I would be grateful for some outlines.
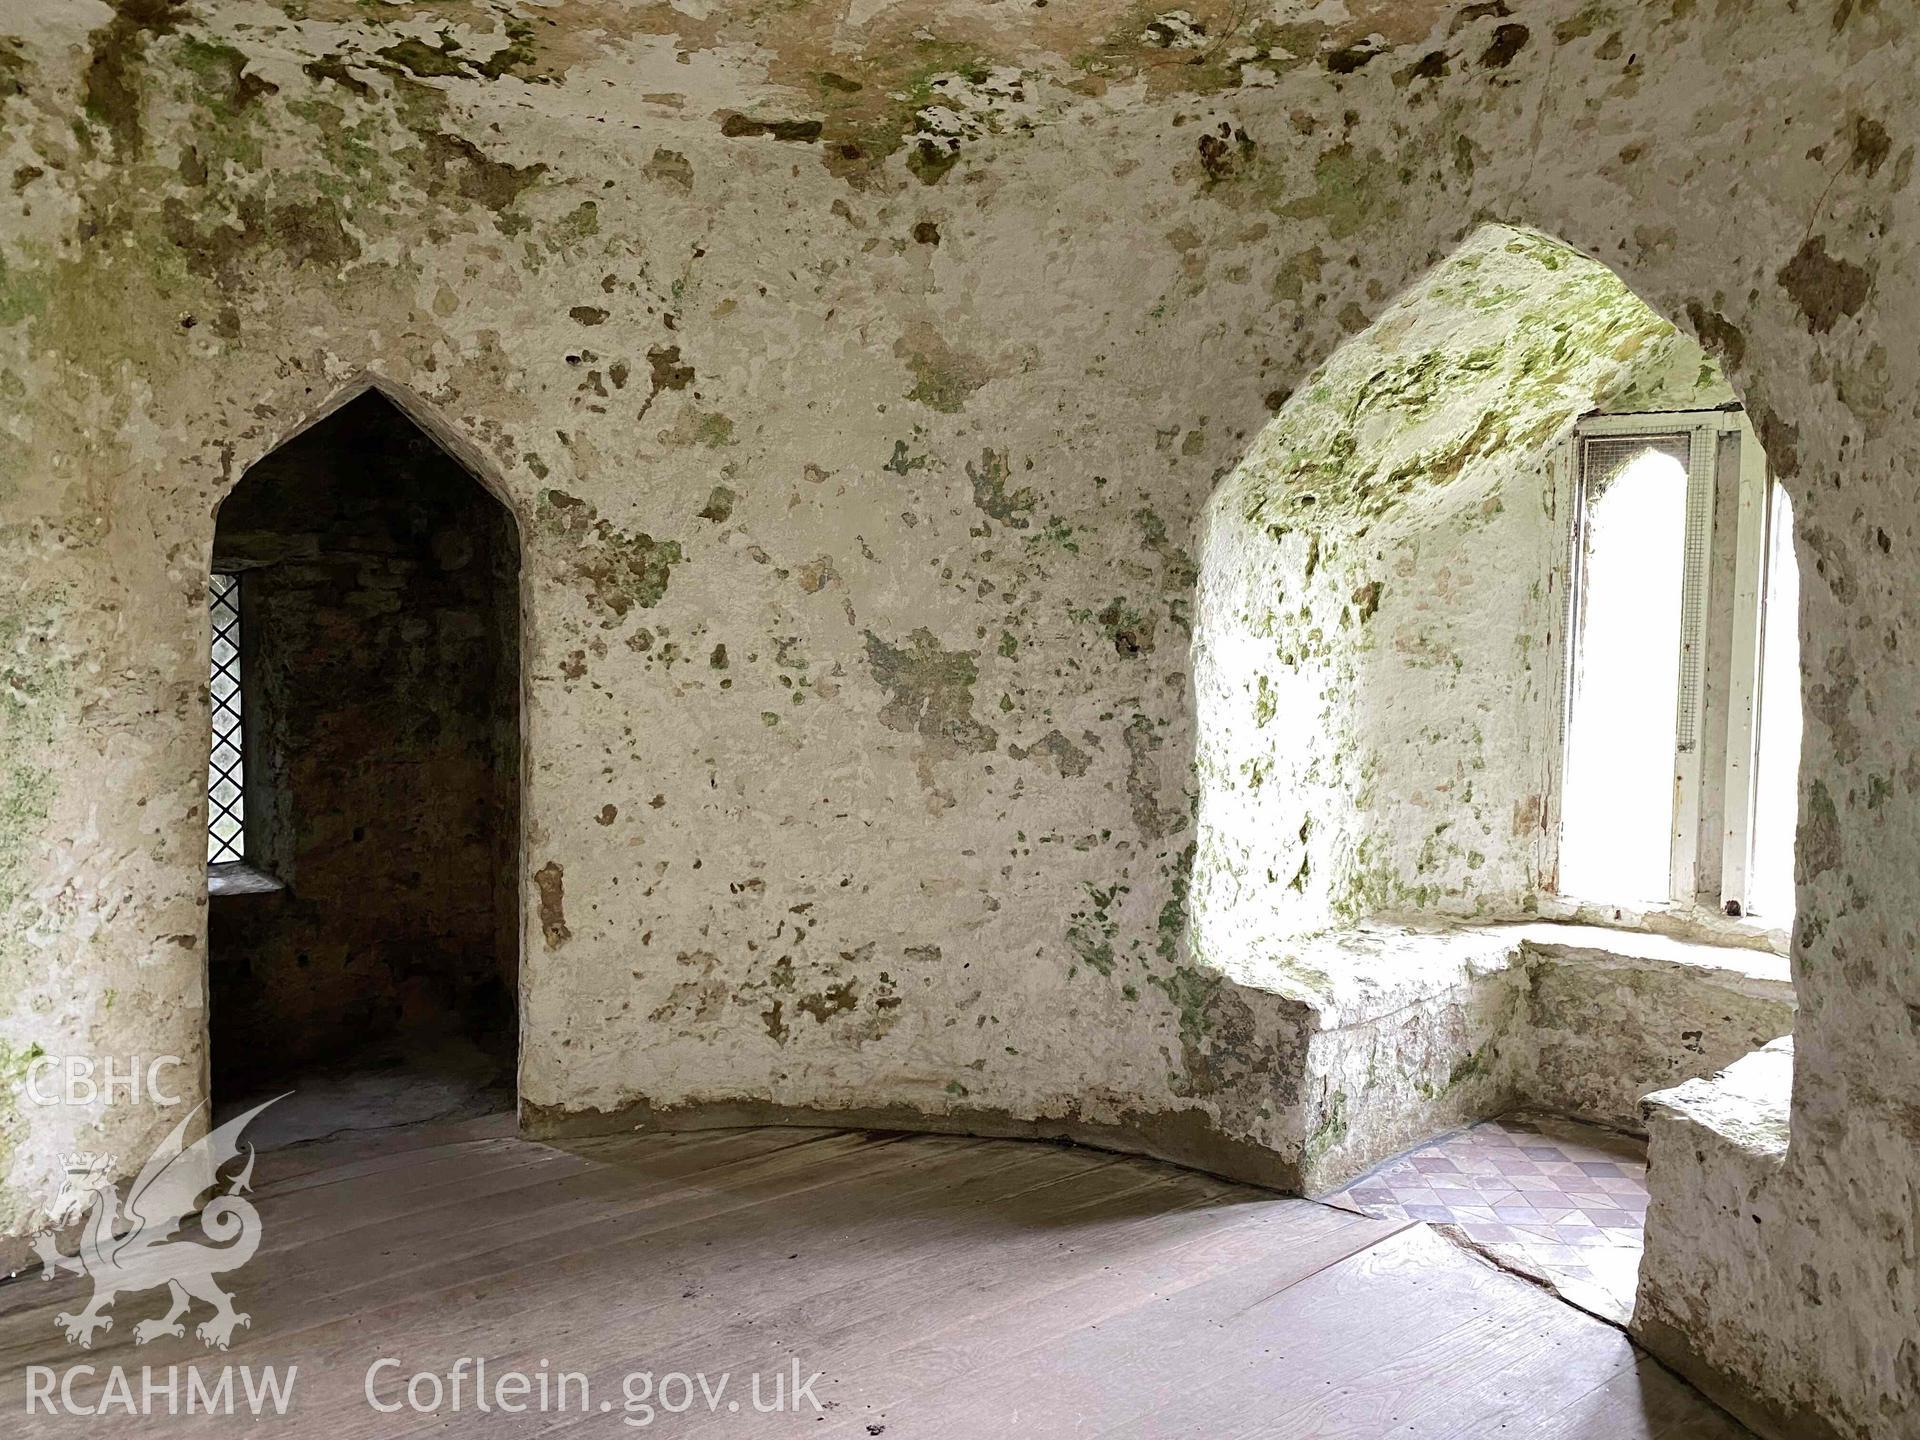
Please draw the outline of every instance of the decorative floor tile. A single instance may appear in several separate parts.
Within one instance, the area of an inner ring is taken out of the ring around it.
[[[1387,1162],[1327,1199],[1376,1216],[1456,1226],[1465,1239],[1496,1257],[1546,1279],[1570,1298],[1623,1322],[1632,1311],[1647,1206],[1645,1142],[1554,1117],[1515,1114],[1444,1135]]]

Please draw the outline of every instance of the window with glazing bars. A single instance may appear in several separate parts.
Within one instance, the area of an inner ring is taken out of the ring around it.
[[[208,774],[208,863],[237,862],[245,859],[245,811],[240,643],[242,586],[238,574],[213,573],[210,586],[211,662],[210,668],[211,734]]]
[[[1589,417],[1576,431],[1571,454],[1572,524],[1569,540],[1557,869],[1561,894],[1607,904],[1705,904],[1784,928],[1793,912],[1792,858],[1800,729],[1796,573],[1787,496],[1769,477],[1756,436],[1739,412]],[[1719,473],[1722,438],[1737,444],[1737,479]],[[1725,642],[1710,645],[1712,611],[1724,605]],[[1721,485],[1737,487],[1720,525],[1715,522]]]

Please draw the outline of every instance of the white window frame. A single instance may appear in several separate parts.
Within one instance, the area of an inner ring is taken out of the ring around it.
[[[1567,543],[1555,577],[1563,599],[1557,634],[1550,638],[1561,665],[1558,724],[1542,870],[1556,894],[1576,905],[1610,906],[1621,897],[1566,895],[1558,884],[1559,838],[1580,617],[1585,491],[1583,447],[1587,441],[1642,437],[1684,439],[1687,456],[1687,527],[1681,648],[1674,661],[1681,669],[1674,729],[1674,797],[1669,856],[1669,904],[1687,912],[1744,917],[1750,910],[1747,888],[1752,856],[1762,650],[1773,486],[1758,439],[1741,409],[1587,415],[1550,460],[1549,483],[1553,514],[1567,516]],[[1716,617],[1725,614],[1724,644],[1712,645]],[[1722,459],[1729,442],[1738,449],[1734,464]]]
[[[1735,620],[1730,657],[1727,760],[1725,773],[1720,891],[1723,911],[1745,915],[1751,910],[1748,888],[1754,842],[1760,725],[1762,639],[1765,630],[1772,531],[1783,517],[1774,513],[1774,486],[1759,444],[1744,425],[1739,458],[1739,487],[1734,589]]]

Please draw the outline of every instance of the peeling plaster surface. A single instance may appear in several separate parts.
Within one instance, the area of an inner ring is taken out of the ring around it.
[[[0,1075],[45,1054],[179,1054],[204,1075],[204,585],[216,503],[249,465],[371,376],[515,511],[523,547],[522,1101],[575,1115],[736,1103],[1092,1126],[1256,1145],[1304,1116],[1299,1005],[1231,981],[1186,907],[1200,843],[1190,631],[1202,507],[1291,394],[1485,219],[1538,228],[1597,258],[1723,365],[1796,502],[1806,680],[1792,1146],[1760,1170],[1716,1147],[1670,1154],[1676,1183],[1740,1198],[1765,1220],[1700,1221],[1685,1265],[1651,1251],[1642,1298],[1737,1395],[1850,1436],[1904,1434],[1920,1393],[1915,922],[1916,525],[1915,21],[1886,0],[1201,5],[1174,18],[1069,0],[1042,7],[546,4],[19,0],[0,21],[0,801]],[[70,1149],[144,1155],[173,1117],[144,1107],[45,1109],[0,1097],[0,1231],[30,1230]],[[1437,909],[1521,894],[1525,863],[1503,844],[1471,886],[1447,854]],[[1385,572],[1370,626],[1420,638]],[[1373,909],[1371,889],[1313,890],[1320,914]],[[1312,696],[1289,694],[1281,723],[1310,732]]]

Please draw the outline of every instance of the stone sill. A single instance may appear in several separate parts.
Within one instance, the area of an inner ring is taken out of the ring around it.
[[[1219,971],[1230,983],[1288,1000],[1313,1013],[1315,1027],[1324,1031],[1369,1022],[1511,968],[1521,958],[1514,937],[1490,928],[1421,928],[1381,925],[1360,927],[1287,942],[1262,953],[1242,955]]]
[[[1624,933],[1642,933],[1713,946],[1762,950],[1785,958],[1789,950],[1790,930],[1770,928],[1751,917],[1729,917],[1709,908],[1671,904],[1640,908],[1583,901],[1564,896],[1542,895],[1537,902],[1542,920],[1618,931]]]
[[[1318,1030],[1333,1030],[1374,1021],[1538,959],[1667,968],[1746,994],[1794,1003],[1788,960],[1767,950],[1594,925],[1545,922],[1422,928],[1389,925],[1361,927],[1302,940],[1280,951],[1222,968],[1231,982],[1291,1000],[1315,1012]]]
[[[1538,922],[1511,927],[1511,933],[1532,953],[1559,959],[1587,958],[1657,965],[1711,972],[1714,979],[1755,995],[1792,1002],[1794,998],[1789,962],[1784,955],[1743,945],[1674,938],[1667,935],[1586,924]]]
[[[209,898],[218,897],[277,893],[286,890],[284,882],[264,871],[243,862],[210,863],[207,867],[207,882]]]
[[[1692,1080],[1645,1097],[1641,1108],[1651,1131],[1666,1121],[1686,1122],[1704,1129],[1750,1157],[1776,1162],[1785,1156],[1789,1141],[1794,1052],[1792,1036],[1785,1036],[1740,1059],[1714,1077]]]

